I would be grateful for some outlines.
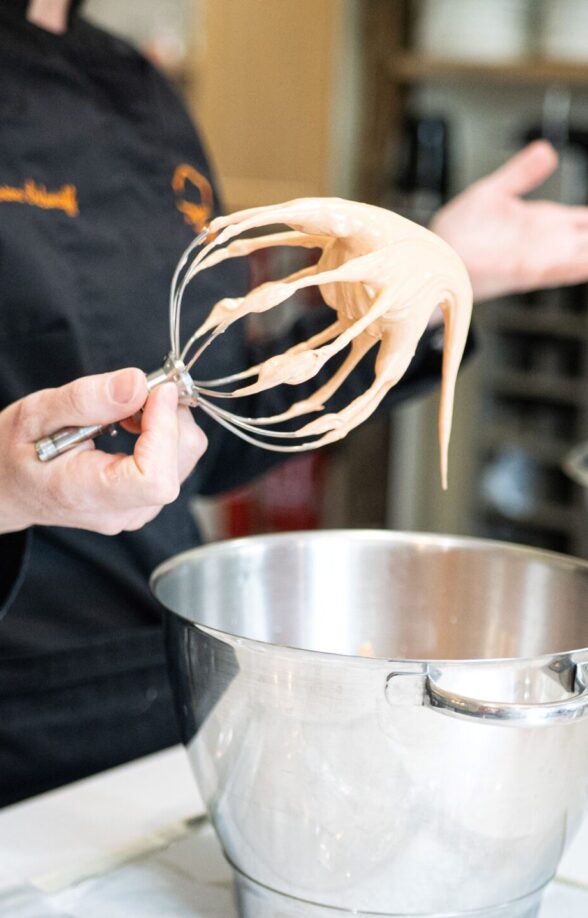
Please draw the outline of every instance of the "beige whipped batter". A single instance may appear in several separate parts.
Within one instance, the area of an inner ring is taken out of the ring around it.
[[[303,198],[279,205],[249,209],[213,220],[210,226],[211,239],[195,257],[187,273],[186,284],[200,272],[229,258],[280,245],[300,246],[322,250],[317,263],[285,278],[260,285],[243,297],[221,299],[184,348],[183,356],[202,335],[223,332],[231,323],[251,313],[261,313],[274,307],[302,288],[316,285],[335,314],[333,323],[317,335],[266,362],[222,380],[198,384],[204,394],[215,396],[214,383],[225,383],[256,377],[253,382],[232,391],[231,396],[251,394],[283,383],[294,384],[311,379],[331,357],[351,345],[345,361],[327,383],[283,413],[265,418],[243,418],[204,402],[212,414],[217,409],[224,419],[239,424],[242,430],[268,435],[267,426],[320,410],[371,347],[377,346],[374,380],[367,390],[338,413],[326,413],[302,425],[291,437],[319,436],[315,441],[281,449],[313,448],[342,438],[368,417],[405,373],[433,314],[440,308],[445,328],[439,420],[442,486],[447,487],[447,457],[456,379],[468,332],[472,305],[472,290],[465,267],[450,247],[433,233],[392,212],[378,207],[334,198]],[[243,239],[233,238],[249,230],[286,224],[291,230]]]

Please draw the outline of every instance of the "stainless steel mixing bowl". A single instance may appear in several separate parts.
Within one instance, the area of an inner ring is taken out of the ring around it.
[[[328,918],[339,914],[495,918],[528,918],[538,913],[541,895],[584,812],[588,787],[588,563],[552,553],[484,540],[372,531],[330,531],[253,537],[206,546],[171,559],[154,573],[151,588],[169,610],[168,643],[184,739],[202,793],[227,856],[235,870],[241,913],[249,918],[307,917]]]

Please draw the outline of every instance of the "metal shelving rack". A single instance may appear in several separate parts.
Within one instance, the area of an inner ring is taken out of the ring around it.
[[[481,479],[476,504],[476,516],[482,533],[582,555],[588,554],[585,498],[580,488],[571,482],[561,470],[562,459],[571,447],[588,436],[588,292],[584,286],[562,290],[541,291],[490,305],[480,311],[479,324],[484,346],[482,399],[485,422],[478,433],[478,452]],[[509,501],[500,491],[501,471],[503,475],[510,469],[518,491],[517,499]]]
[[[537,292],[476,308],[482,365],[480,401],[475,439],[471,460],[476,466],[469,530],[481,535],[492,536],[588,556],[586,516],[588,497],[561,472],[561,460],[570,447],[588,437],[588,291],[585,287]],[[412,5],[409,0],[368,0],[364,5],[364,46],[366,50],[366,98],[364,153],[360,166],[360,196],[379,204],[383,200],[408,96],[412,89],[431,82],[475,86],[482,96],[499,85],[526,86],[562,85],[588,92],[588,65],[531,57],[497,64],[426,58],[413,52],[410,45]],[[500,486],[510,473],[510,493]],[[437,525],[427,524],[427,528],[445,528],[442,517]],[[423,493],[432,493],[424,481]]]

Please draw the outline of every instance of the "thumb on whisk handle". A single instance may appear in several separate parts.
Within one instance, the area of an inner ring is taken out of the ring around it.
[[[73,427],[65,427],[48,436],[43,437],[35,442],[35,450],[40,461],[46,462],[51,460],[84,442],[95,438],[103,434],[116,435],[116,428],[114,424],[96,424],[87,426]],[[156,387],[167,382],[174,382],[178,388],[180,404],[191,405],[196,404],[193,382],[182,360],[171,352],[166,358],[162,367],[154,371],[146,376],[148,393]]]

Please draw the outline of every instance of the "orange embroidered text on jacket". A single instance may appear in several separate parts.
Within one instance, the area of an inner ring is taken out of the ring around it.
[[[194,228],[197,233],[202,230],[210,218],[213,208],[213,193],[211,185],[207,178],[188,164],[180,164],[175,170],[172,180],[172,187],[176,195],[176,207],[184,216],[185,221]],[[193,194],[201,200],[195,201],[190,199]]]
[[[64,211],[69,217],[75,217],[79,215],[79,210],[77,198],[77,190],[75,185],[64,185],[58,190],[54,192],[48,192],[45,185],[39,185],[32,180],[26,180],[22,187],[16,187],[4,185],[0,185],[0,202],[14,202],[26,204],[44,209],[58,209]]]

